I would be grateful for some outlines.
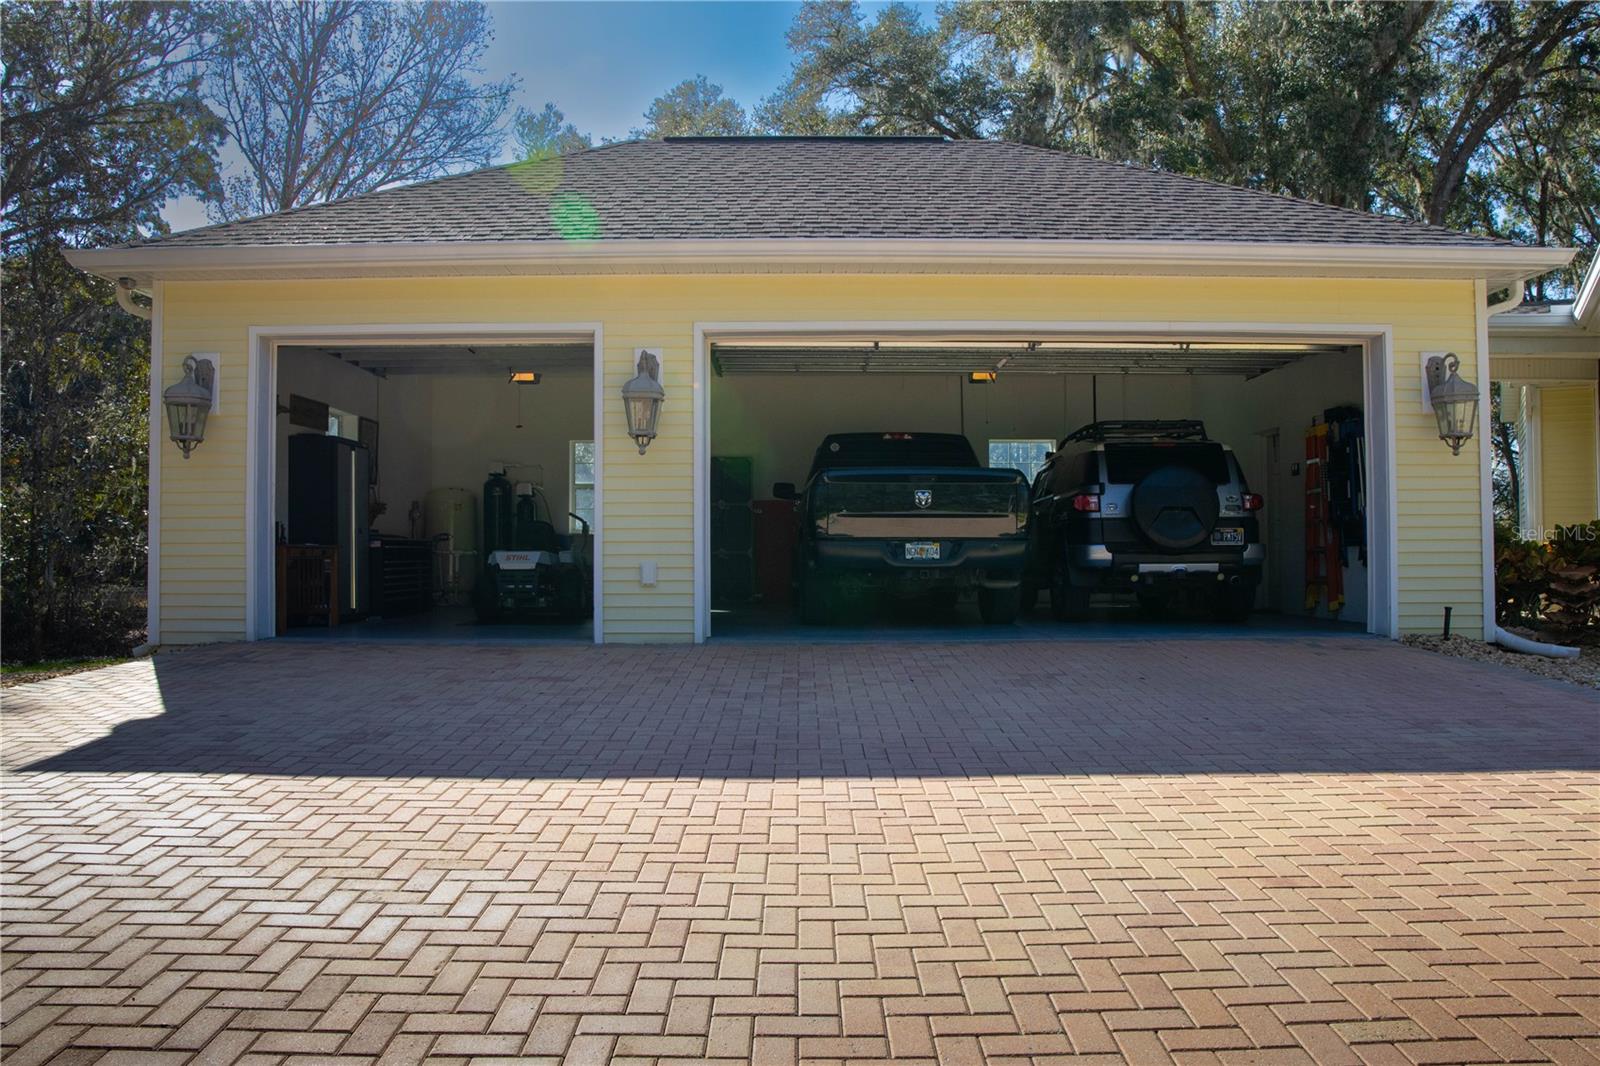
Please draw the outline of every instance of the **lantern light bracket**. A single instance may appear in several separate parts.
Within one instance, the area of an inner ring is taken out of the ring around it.
[[[197,383],[210,390],[212,399],[209,414],[219,414],[221,389],[217,385],[222,360],[220,353],[215,352],[195,351],[186,356],[183,365],[187,371],[190,359],[195,362],[195,378]]]
[[[1423,352],[1422,357],[1422,396],[1425,406],[1435,415],[1440,439],[1446,442],[1454,455],[1459,455],[1463,445],[1475,435],[1482,393],[1477,385],[1460,377],[1461,359],[1455,352]]]
[[[1450,370],[1459,368],[1459,357],[1454,352],[1442,350],[1420,352],[1420,409],[1429,415],[1433,415],[1432,393],[1434,386],[1447,378]]]

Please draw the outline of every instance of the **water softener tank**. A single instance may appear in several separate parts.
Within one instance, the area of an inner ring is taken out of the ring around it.
[[[490,474],[483,487],[483,534],[485,559],[495,551],[512,549],[513,545],[513,485],[501,470]]]
[[[519,550],[528,550],[534,548],[534,524],[538,518],[533,487],[530,482],[516,483],[515,490],[516,500],[515,504],[512,546]]]

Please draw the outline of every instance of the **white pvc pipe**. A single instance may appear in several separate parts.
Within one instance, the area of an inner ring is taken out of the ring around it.
[[[152,308],[138,303],[132,298],[137,291],[131,278],[119,278],[116,284],[115,291],[116,302],[124,311],[141,319],[148,320],[152,319]]]
[[[1560,659],[1574,659],[1579,657],[1581,651],[1575,647],[1569,647],[1530,640],[1508,632],[1496,625],[1493,629],[1493,638],[1491,642],[1516,652]]]
[[[1523,303],[1526,293],[1526,284],[1522,281],[1517,281],[1511,286],[1506,300],[1499,302],[1488,302],[1487,307],[1488,314],[1497,314],[1514,310]]]

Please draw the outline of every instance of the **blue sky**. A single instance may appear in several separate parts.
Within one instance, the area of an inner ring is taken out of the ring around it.
[[[786,80],[793,60],[784,37],[800,5],[787,2],[602,2],[598,0],[563,3],[500,0],[488,4],[496,35],[486,58],[486,75],[496,79],[514,75],[522,82],[514,103],[534,111],[553,101],[579,129],[599,138],[624,136],[643,123],[643,113],[653,99],[681,80],[702,74],[749,110]],[[163,215],[176,230],[206,223],[203,205],[193,199],[170,202]],[[229,172],[236,162],[225,149],[222,162]],[[863,4],[869,13],[881,4]]]

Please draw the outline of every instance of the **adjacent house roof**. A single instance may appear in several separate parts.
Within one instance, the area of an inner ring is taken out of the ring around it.
[[[1583,336],[1591,338],[1600,333],[1600,255],[1592,259],[1580,283],[1575,298],[1570,301],[1542,302],[1525,302],[1512,309],[1491,315],[1489,325],[1491,334],[1509,337],[1520,336],[1531,337]]]
[[[121,268],[158,276],[160,263],[238,264],[245,253],[281,266],[336,248],[377,268],[437,256],[503,261],[573,254],[660,254],[669,247],[714,246],[721,254],[794,252],[897,247],[912,257],[951,252],[1058,255],[1074,249],[1104,262],[1103,249],[1147,248],[1156,263],[1215,257],[1242,246],[1299,248],[1329,261],[1386,251],[1398,262],[1478,263],[1487,256],[1503,268],[1542,272],[1561,250],[1533,249],[1436,227],[1066,153],[994,141],[951,141],[933,137],[732,137],[619,143],[538,162],[497,167],[74,256],[81,266],[106,274]]]

